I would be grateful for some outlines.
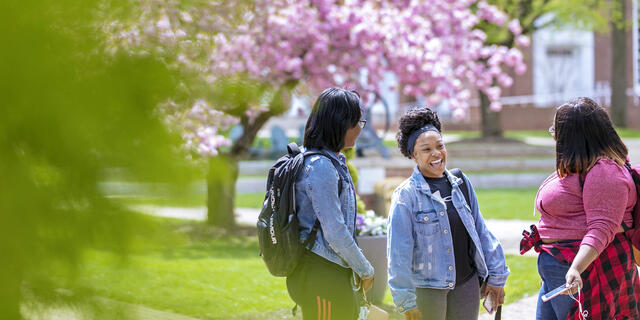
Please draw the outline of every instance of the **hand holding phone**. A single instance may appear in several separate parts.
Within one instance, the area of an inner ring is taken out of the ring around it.
[[[491,315],[492,315],[496,308],[494,306],[494,298],[492,293],[488,293],[485,298],[484,303],[483,301],[483,306],[487,312]]]
[[[564,284],[548,292],[540,298],[544,302],[546,302],[558,296],[567,292],[575,283],[571,285]]]

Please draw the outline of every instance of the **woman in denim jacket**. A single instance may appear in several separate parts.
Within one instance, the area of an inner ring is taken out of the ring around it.
[[[504,287],[509,272],[501,246],[496,238],[487,228],[478,207],[476,195],[468,179],[464,176],[469,192],[469,204],[465,199],[461,186],[462,180],[446,170],[447,152],[440,132],[441,124],[436,114],[427,107],[409,110],[400,120],[400,126],[397,138],[399,148],[403,155],[414,160],[416,164],[413,174],[394,191],[389,216],[388,251],[389,265],[389,284],[396,309],[405,315],[405,319],[477,319],[480,296],[479,278],[487,282],[486,293],[492,296],[495,308],[504,302]]]
[[[339,153],[341,149],[353,147],[357,138],[367,121],[361,120],[360,98],[356,92],[333,88],[325,90],[316,101],[307,122],[304,137],[305,151],[317,151],[321,153],[305,157],[304,167],[295,184],[295,201],[300,230],[301,241],[305,241],[310,237],[317,219],[319,223],[315,243],[310,251],[306,251],[292,275],[287,278],[287,286],[290,296],[302,309],[304,319],[356,319],[359,308],[359,304],[351,283],[354,276],[359,278],[365,291],[372,287],[374,270],[355,242],[356,193],[347,168],[345,155]]]

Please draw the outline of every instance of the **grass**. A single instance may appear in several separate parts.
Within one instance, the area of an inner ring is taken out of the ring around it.
[[[481,211],[485,218],[498,219],[511,219],[530,220],[535,219],[532,215],[534,199],[537,192],[537,188],[518,188],[514,189],[476,189],[476,192],[480,206]],[[124,203],[132,205],[150,205],[168,207],[181,207],[194,208],[206,206],[206,194],[202,193],[198,193],[180,192],[164,196],[127,196],[117,198]],[[264,198],[264,193],[259,192],[257,193],[244,193],[236,194],[235,203],[235,208],[246,208],[261,209]]]
[[[536,218],[532,216],[534,201],[537,192],[537,188],[516,188],[514,189],[476,189],[480,209],[485,219],[526,220],[535,220]],[[241,208],[249,208],[260,209],[264,198],[264,193],[249,193],[247,194],[238,194],[236,200],[236,207]]]
[[[537,220],[533,215],[534,202],[537,191],[537,188],[516,188],[512,189],[475,189],[480,209],[485,219],[503,219],[508,220],[512,219],[523,220]]]
[[[264,202],[265,193],[245,193],[241,194],[237,194],[235,201],[236,208],[253,208],[258,209],[262,208],[263,200]]]
[[[258,244],[255,236],[220,236],[219,232],[203,224],[172,219],[152,218],[157,221],[155,233],[139,232],[134,248],[127,257],[105,250],[91,249],[84,252],[75,271],[75,281],[64,281],[64,270],[48,265],[45,275],[59,287],[86,294],[109,298],[114,300],[203,319],[257,319],[264,320],[279,319],[288,314],[293,304],[287,293],[285,279],[270,276],[258,254]],[[506,261],[512,271],[506,287],[506,302],[510,303],[536,292],[539,280],[535,273],[535,258],[509,255]],[[388,290],[383,303],[392,305]],[[394,314],[392,319],[401,319],[400,315]]]
[[[166,207],[172,207],[195,208],[206,206],[207,202],[205,194],[185,194],[181,195],[175,195],[164,197],[141,196],[121,197],[117,199],[128,205],[148,205]],[[240,194],[236,194],[235,203],[235,208],[261,208],[264,198],[265,193],[242,193]]]
[[[117,198],[125,204],[134,205],[148,205],[166,207],[173,207],[194,208],[206,206],[206,194],[185,194],[183,195],[175,195],[163,197],[143,196],[131,196]]]
[[[203,225],[178,222],[163,222],[164,232],[168,232],[172,239],[154,239],[155,243],[147,244],[144,249],[133,252],[123,260],[119,255],[112,252],[94,249],[85,251],[80,266],[76,271],[76,279],[72,282],[57,281],[59,286],[76,291],[91,292],[96,295],[113,299],[119,301],[142,305],[154,309],[167,311],[204,319],[224,319],[241,314],[261,313],[276,309],[290,308],[293,304],[289,298],[286,289],[285,279],[271,276],[266,269],[259,255],[259,251],[256,237],[236,236],[218,237],[210,231],[200,232],[208,228]],[[189,233],[203,233],[194,237],[180,230],[193,229]],[[50,270],[49,275],[56,275],[57,270]]]
[[[629,129],[623,128],[618,128],[616,129],[621,138],[640,138],[640,130]]]

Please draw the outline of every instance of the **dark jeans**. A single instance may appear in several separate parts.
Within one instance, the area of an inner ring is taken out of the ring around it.
[[[302,308],[303,319],[344,320],[351,320],[356,319],[359,311],[358,299],[351,285],[352,273],[351,269],[344,268],[311,252],[304,253],[299,264],[294,271],[287,279],[287,287],[290,297]]]
[[[424,320],[469,320],[478,319],[480,295],[479,282],[476,273],[470,278],[462,283],[457,284],[453,290],[445,289],[416,288],[416,302]]]
[[[566,283],[565,276],[570,266],[557,260],[549,254],[543,251],[538,255],[537,266],[539,274],[542,280],[542,284],[539,292],[536,313],[536,320],[565,320],[571,308],[575,302],[567,295],[560,295],[546,302],[541,301],[541,297],[548,292]]]

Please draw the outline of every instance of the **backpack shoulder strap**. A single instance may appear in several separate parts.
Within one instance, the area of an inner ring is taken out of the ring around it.
[[[313,155],[320,155],[330,160],[336,169],[337,172],[337,166],[340,164],[336,164],[336,161],[326,156],[323,152],[319,151],[305,151],[304,153],[304,157],[310,156]],[[341,175],[338,173],[339,182],[338,185],[338,195],[340,196],[342,192],[342,183],[343,179]]]
[[[303,243],[303,247],[307,249],[311,250],[315,244],[316,239],[318,230],[320,227],[320,221],[316,218],[314,225],[307,239]],[[305,157],[313,155],[320,155],[325,157],[329,159],[337,170],[335,161],[320,151],[305,151],[303,155]],[[342,184],[343,178],[338,172],[338,196],[340,196],[342,192]],[[291,143],[294,144],[296,143]]]
[[[449,171],[451,172],[451,173],[462,180],[462,182],[460,186],[463,192],[466,201],[470,208],[472,206],[471,205],[468,187],[464,178],[462,172],[459,168],[455,168]]]
[[[634,182],[634,184],[637,190],[636,191],[636,195],[640,195],[638,188],[640,188],[640,175],[634,170],[629,162],[625,162],[625,167],[629,172]],[[637,223],[639,222],[633,221],[633,225],[632,227],[628,226],[623,221],[622,225],[624,232],[629,231],[633,226],[634,228],[639,224]],[[640,204],[637,202],[640,202],[640,197],[638,197],[637,200],[634,210],[635,211]],[[634,215],[634,220],[635,220],[636,217]]]

